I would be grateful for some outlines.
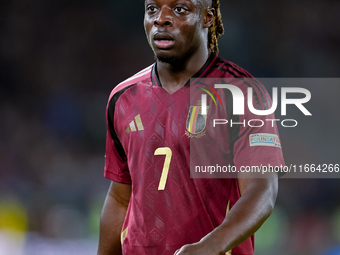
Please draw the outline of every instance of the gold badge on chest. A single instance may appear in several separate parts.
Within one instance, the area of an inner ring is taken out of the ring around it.
[[[206,125],[207,115],[203,115],[202,112],[201,100],[198,100],[197,105],[198,106],[190,106],[186,122],[186,129],[185,134],[190,138],[200,138],[204,136],[205,134],[205,129]],[[208,111],[208,106],[207,109]]]

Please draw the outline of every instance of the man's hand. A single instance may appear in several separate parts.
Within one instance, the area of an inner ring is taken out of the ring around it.
[[[220,253],[218,252],[213,251],[213,247],[210,247],[200,242],[197,243],[191,244],[190,244],[182,246],[181,249],[177,250],[174,254],[175,255],[217,255]]]

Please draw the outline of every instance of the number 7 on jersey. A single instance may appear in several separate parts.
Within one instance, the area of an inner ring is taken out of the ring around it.
[[[172,152],[170,148],[168,147],[162,147],[155,150],[154,155],[165,155],[165,159],[161,176],[158,188],[158,190],[164,190],[166,182],[168,175],[170,163],[172,155]]]

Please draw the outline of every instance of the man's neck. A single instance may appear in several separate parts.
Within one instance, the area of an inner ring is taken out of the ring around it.
[[[203,50],[199,50],[197,54],[194,54],[182,62],[181,65],[176,64],[171,64],[163,62],[157,60],[157,69],[159,78],[163,88],[169,93],[171,94],[175,92],[184,86],[189,79],[199,71],[206,62],[210,54],[207,48]]]

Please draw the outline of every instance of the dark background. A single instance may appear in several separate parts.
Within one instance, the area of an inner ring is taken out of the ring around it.
[[[0,254],[95,254],[98,236],[99,215],[109,183],[103,176],[106,127],[105,122],[105,109],[109,93],[115,85],[152,63],[154,58],[145,38],[143,26],[144,1],[72,0],[3,0],[0,4]],[[236,63],[257,77],[296,78],[339,77],[340,63],[340,2],[327,0],[294,1],[293,0],[222,1],[222,13],[225,32],[219,42],[220,56]],[[340,190],[339,179],[281,179],[276,210],[256,237],[257,254],[340,254],[327,252],[340,245]],[[287,162],[312,163],[316,157],[324,163],[339,163],[338,131],[331,124],[339,125],[339,103],[340,87],[332,87],[332,93],[327,92],[320,83],[320,89],[312,95],[315,110],[327,109],[326,120],[322,123],[315,120],[315,125],[291,131],[280,128],[284,155]]]

